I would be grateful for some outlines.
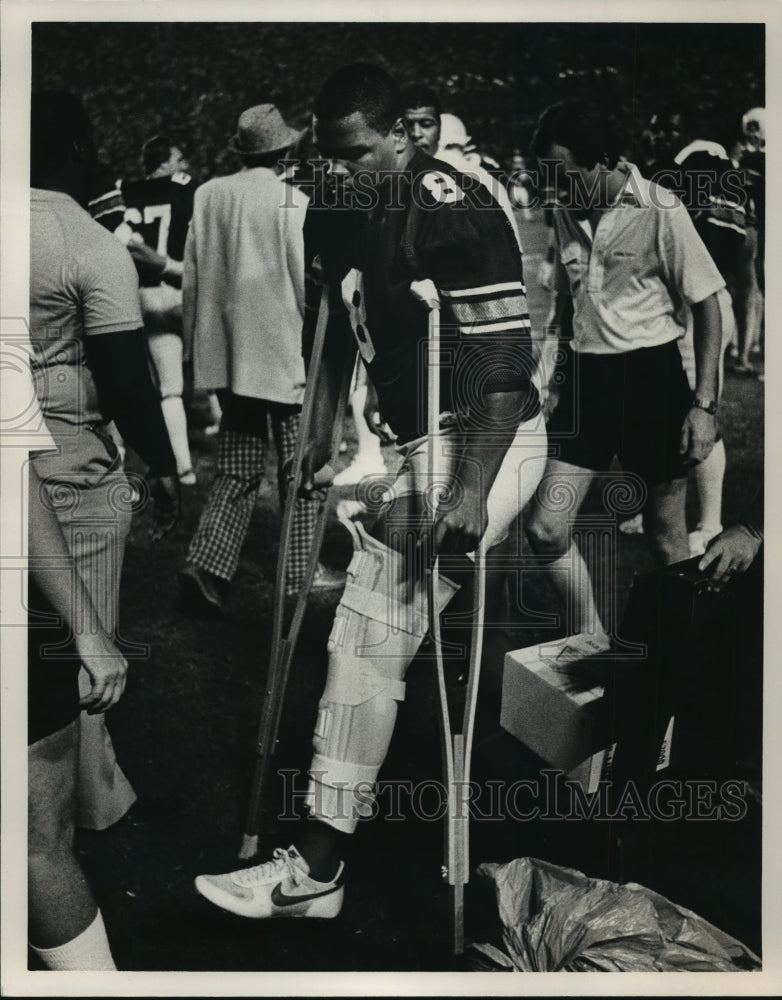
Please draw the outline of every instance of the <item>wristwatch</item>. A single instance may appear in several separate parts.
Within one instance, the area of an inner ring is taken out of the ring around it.
[[[692,408],[698,408],[703,410],[712,415],[716,415],[717,411],[717,401],[711,399],[695,396],[692,401]]]

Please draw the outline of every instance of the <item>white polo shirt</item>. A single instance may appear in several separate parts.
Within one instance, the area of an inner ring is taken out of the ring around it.
[[[642,178],[635,165],[620,162],[618,168],[627,174],[622,191],[611,207],[601,214],[593,235],[588,222],[581,223],[568,209],[558,208],[554,213],[554,231],[560,258],[566,272],[574,305],[574,349],[581,353],[612,354],[665,344],[683,336],[686,329],[686,311],[682,306],[697,304],[724,287],[724,281],[681,202],[672,192]]]

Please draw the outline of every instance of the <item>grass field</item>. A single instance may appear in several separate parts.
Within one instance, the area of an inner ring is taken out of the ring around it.
[[[374,821],[356,837],[346,904],[339,920],[324,925],[245,921],[217,911],[194,893],[195,874],[235,868],[254,761],[253,749],[269,654],[274,575],[280,522],[272,460],[233,588],[228,619],[221,622],[200,621],[176,607],[177,575],[211,481],[216,442],[195,428],[192,435],[199,485],[185,492],[182,519],[174,531],[155,547],[148,542],[143,517],[135,523],[128,546],[121,597],[122,634],[126,639],[150,644],[149,658],[133,662],[126,694],[109,719],[119,758],[139,793],[140,802],[117,827],[103,834],[79,834],[78,849],[100,901],[119,968],[131,970],[441,970],[451,967],[446,945],[446,894],[440,879],[442,825],[410,818],[405,823]],[[741,823],[672,824],[656,833],[650,885],[760,950],[760,850],[758,809],[753,808]],[[607,868],[608,834],[597,823],[475,823],[473,863],[532,855],[599,875]],[[293,670],[276,766],[306,771],[312,725],[325,675],[325,646],[336,596],[312,599]],[[725,522],[734,520],[763,471],[763,384],[746,377],[728,376],[725,392],[723,426],[729,455],[725,491]],[[412,668],[384,778],[439,778],[440,768],[434,692],[430,671],[423,664]],[[495,713],[482,714],[475,765],[476,776],[535,776],[541,763],[499,730]],[[546,233],[538,221],[523,224],[531,308],[537,329],[545,311],[545,297],[534,280]],[[622,536],[617,601],[623,604],[633,573],[651,566],[642,538]],[[292,823],[277,818],[283,784],[280,778],[269,789],[263,853],[290,842]],[[324,560],[343,569],[351,556],[348,535],[331,517],[324,548]],[[540,610],[557,611],[545,580],[531,575],[530,598]],[[349,449],[339,467],[349,460],[356,441],[348,428]],[[479,907],[469,912],[468,931],[475,928]],[[525,626],[520,611],[514,625]]]

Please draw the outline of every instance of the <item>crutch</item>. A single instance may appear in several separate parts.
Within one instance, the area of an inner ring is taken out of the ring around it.
[[[316,478],[314,495],[319,501],[308,564],[288,629],[284,633],[285,601],[285,583],[292,528],[301,481],[302,464],[314,410],[314,389],[321,365],[329,316],[328,287],[324,286],[321,298],[301,417],[292,466],[288,481],[281,532],[275,587],[275,598],[272,641],[265,693],[256,744],[257,757],[244,833],[239,853],[240,859],[251,859],[257,853],[262,804],[272,756],[276,747],[280,721],[291,664],[319,557],[327,521],[329,476]],[[339,446],[352,369],[346,358],[331,439],[331,459],[335,455]]]
[[[465,704],[460,732],[453,732],[446,685],[441,631],[437,600],[439,588],[439,560],[433,557],[427,577],[427,590],[430,630],[435,651],[436,671],[441,712],[440,727],[443,768],[447,790],[447,804],[443,875],[449,887],[449,935],[453,954],[458,955],[464,951],[464,887],[469,880],[469,785],[473,736],[483,639],[483,621],[485,598],[485,553],[482,541],[475,555],[475,584],[472,631]],[[441,480],[442,439],[440,432],[440,304],[436,287],[431,279],[411,284],[412,294],[428,307],[428,380],[427,384],[429,449],[428,456],[429,491],[433,528],[436,521],[437,485]]]

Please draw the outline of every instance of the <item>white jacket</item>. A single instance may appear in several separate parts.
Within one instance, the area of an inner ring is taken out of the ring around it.
[[[308,199],[301,191],[284,182],[269,168],[252,168],[207,182],[196,191],[193,214],[186,244],[183,279],[183,330],[192,355],[195,388],[210,389],[228,388],[238,395],[291,404],[301,403],[305,378],[300,344],[304,305],[304,260],[303,227]]]

